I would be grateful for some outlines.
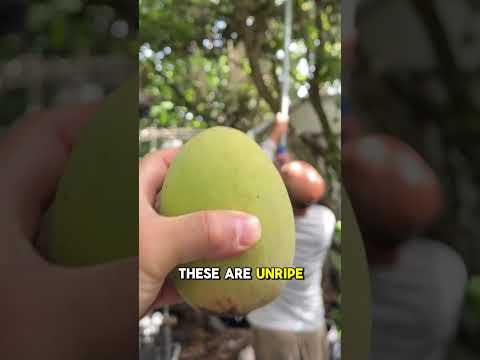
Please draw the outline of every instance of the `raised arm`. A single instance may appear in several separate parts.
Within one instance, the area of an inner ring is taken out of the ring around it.
[[[278,146],[280,139],[283,134],[287,133],[288,129],[288,118],[280,113],[277,113],[275,119],[275,123],[271,132],[270,136],[264,141],[260,144],[262,148],[273,162],[276,158],[276,154]]]

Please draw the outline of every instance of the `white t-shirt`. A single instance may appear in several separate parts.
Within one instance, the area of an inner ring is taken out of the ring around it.
[[[304,280],[293,280],[288,283],[278,298],[271,303],[248,314],[247,318],[251,325],[261,328],[276,330],[295,331],[313,331],[323,327],[325,323],[324,318],[325,314],[322,287],[321,288],[323,264],[330,248],[334,233],[336,220],[333,212],[325,206],[315,205],[309,207],[305,215],[295,217],[296,239],[294,267],[304,267]],[[270,159],[274,159],[277,146],[271,139],[267,139],[260,145]]]
[[[416,238],[407,242],[400,248],[397,262],[387,269],[371,270],[372,312],[372,344],[370,360],[409,360],[413,359],[432,360],[442,360],[446,358],[449,343],[456,333],[467,279],[467,272],[461,257],[447,246],[439,242],[421,238]]]
[[[296,245],[294,261],[294,267],[304,267],[304,280],[291,280],[282,291],[279,297],[269,304],[248,314],[247,318],[251,325],[256,327],[275,330],[294,331],[312,331],[322,328],[325,323],[325,314],[321,284],[322,280],[322,268],[333,238],[336,220],[333,212],[325,206],[313,205],[307,211],[305,215],[295,217],[296,235]]]

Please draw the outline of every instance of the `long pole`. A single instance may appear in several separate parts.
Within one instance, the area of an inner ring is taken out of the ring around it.
[[[290,61],[289,50],[291,42],[292,33],[292,29],[293,9],[292,0],[285,0],[285,10],[284,14],[285,18],[284,35],[284,53],[283,66],[282,81],[281,104],[281,112],[284,118],[287,118],[289,113],[290,100],[289,96],[290,78]],[[287,134],[284,134],[280,140],[279,148],[278,149],[278,153],[282,153],[286,151],[287,141]]]

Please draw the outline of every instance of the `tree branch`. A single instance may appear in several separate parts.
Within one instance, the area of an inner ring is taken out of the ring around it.
[[[272,2],[267,6],[260,6],[255,15],[255,23],[251,26],[246,26],[246,21],[248,14],[247,10],[241,6],[243,4],[235,3],[237,17],[235,21],[239,32],[244,42],[247,56],[251,70],[251,78],[259,94],[259,96],[265,100],[273,112],[277,112],[279,109],[279,102],[278,98],[268,86],[263,77],[264,75],[261,68],[260,62],[260,58],[262,54],[261,49],[262,42],[265,37],[265,33],[267,26],[267,15],[271,10]]]
[[[450,49],[450,45],[448,37],[435,8],[433,4],[426,2],[411,1],[421,19],[424,23],[427,29],[428,34],[432,40],[431,43],[436,54],[441,67],[445,75],[445,78],[449,86],[454,103],[459,109],[469,105],[469,101],[466,95],[467,93],[464,88],[464,83],[453,54]]]
[[[276,73],[276,63],[273,57],[271,59],[271,75],[276,89],[280,89],[281,87],[281,85],[278,77]]]
[[[315,64],[315,69],[309,81],[310,91],[309,91],[311,103],[316,113],[326,138],[329,149],[329,151],[333,152],[338,150],[335,133],[333,134],[327,115],[324,109],[322,99],[320,93],[320,68],[319,63]],[[319,31],[319,36],[322,42],[326,35],[324,34],[320,16],[320,8],[318,5],[315,20],[316,26]],[[315,57],[319,62],[323,57],[323,51],[321,46],[317,46]],[[309,34],[303,26],[305,37]],[[307,48],[307,57],[310,55],[311,50]]]
[[[263,75],[259,61],[260,52],[260,48],[259,44],[252,44],[246,41],[246,50],[247,56],[251,70],[251,77],[253,82],[257,89],[260,96],[266,101],[273,112],[277,112],[279,109],[278,98],[271,92],[263,78]]]

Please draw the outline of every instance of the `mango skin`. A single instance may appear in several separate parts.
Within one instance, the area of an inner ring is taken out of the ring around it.
[[[60,180],[52,208],[48,259],[55,264],[70,267],[89,266],[105,263],[124,258],[138,256],[138,174],[137,170],[138,158],[138,81],[135,76],[106,98],[82,131],[77,144],[73,147],[72,152],[67,162],[64,174]]]
[[[180,280],[178,268],[170,274],[177,290],[186,302],[193,306],[219,313],[243,315],[274,300],[286,284],[285,280],[256,280],[254,267],[288,267],[292,265],[295,248],[295,229],[293,212],[286,188],[277,170],[261,148],[245,134],[235,129],[224,127],[214,127],[204,131],[190,139],[176,156],[169,169],[162,189],[157,198],[157,211],[164,216],[177,216],[204,210],[217,210],[221,209],[243,211],[258,216],[262,226],[262,235],[260,240],[250,249],[238,256],[216,261],[202,260],[180,265],[190,267],[219,267],[221,271],[221,280]],[[252,280],[224,280],[227,267],[252,267]]]

